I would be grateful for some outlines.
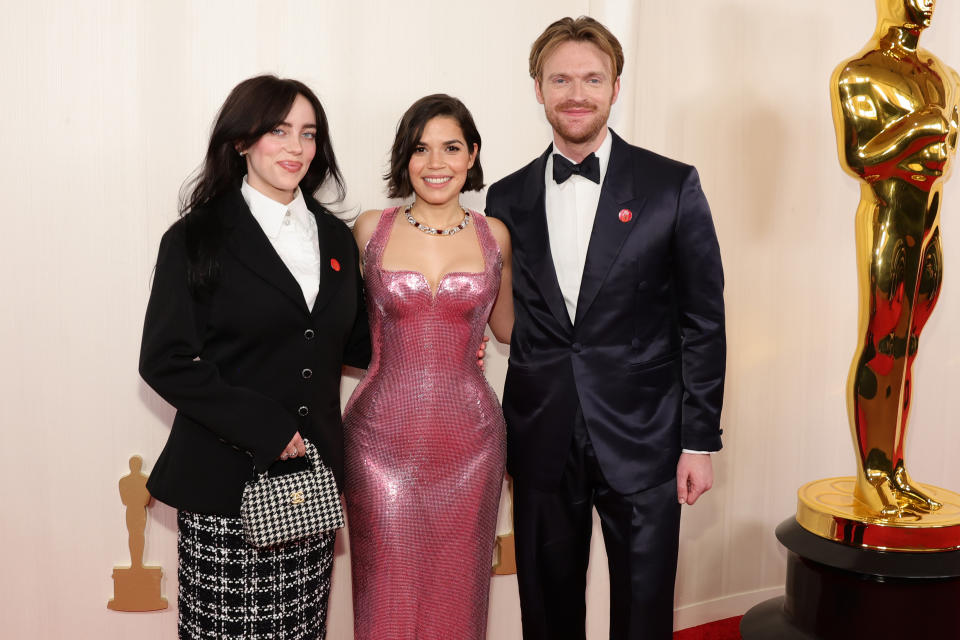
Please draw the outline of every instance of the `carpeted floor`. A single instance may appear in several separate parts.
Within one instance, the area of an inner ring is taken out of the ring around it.
[[[739,626],[742,616],[738,616],[716,621],[695,627],[685,629],[675,632],[673,636],[674,640],[740,640]]]

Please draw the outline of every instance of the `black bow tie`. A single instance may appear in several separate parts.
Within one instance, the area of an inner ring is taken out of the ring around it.
[[[575,164],[560,154],[555,153],[553,156],[553,179],[558,184],[565,182],[571,175],[577,174],[598,184],[600,183],[600,171],[599,160],[594,153],[589,154],[581,163]]]

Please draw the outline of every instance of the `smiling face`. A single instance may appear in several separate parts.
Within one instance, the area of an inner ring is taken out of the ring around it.
[[[316,116],[310,101],[298,94],[284,120],[271,131],[262,136],[246,150],[247,178],[250,186],[274,200],[286,204],[293,200],[297,187],[307,171],[316,153]]]
[[[467,173],[474,164],[478,149],[475,143],[472,148],[468,148],[462,129],[454,118],[443,116],[438,116],[431,119],[425,124],[423,133],[414,148],[408,163],[408,169],[410,184],[419,199],[433,205],[442,205],[458,199],[467,177]]]
[[[558,145],[590,145],[601,142],[612,104],[616,101],[620,85],[619,78],[613,79],[611,59],[591,42],[570,40],[558,45],[545,61],[540,82],[534,82],[537,100],[543,105],[547,119],[553,128]]]

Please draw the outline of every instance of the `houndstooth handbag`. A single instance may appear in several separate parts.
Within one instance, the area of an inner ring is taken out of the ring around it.
[[[339,493],[331,470],[324,465],[314,445],[305,439],[306,455],[313,469],[290,474],[268,477],[267,472],[260,474],[258,478],[247,482],[242,496],[241,517],[245,542],[256,547],[265,547],[296,540],[312,535],[341,528],[344,523]]]

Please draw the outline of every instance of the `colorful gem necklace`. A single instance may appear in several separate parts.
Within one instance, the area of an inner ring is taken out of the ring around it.
[[[429,235],[444,236],[449,236],[459,232],[468,226],[471,217],[469,212],[462,208],[464,216],[462,220],[457,226],[445,229],[437,229],[418,222],[411,214],[412,204],[405,208],[404,213],[407,220],[410,224],[420,231]]]

